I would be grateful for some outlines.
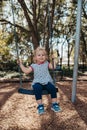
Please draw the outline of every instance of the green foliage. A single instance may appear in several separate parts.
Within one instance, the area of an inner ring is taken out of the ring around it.
[[[0,57],[2,61],[8,60],[11,59],[10,49],[9,44],[11,44],[13,36],[11,35],[13,34],[8,35],[8,33],[4,33],[4,35],[2,31],[0,31],[0,56],[2,57]]]
[[[74,76],[73,75],[73,68],[69,69],[69,68],[66,67],[68,66],[63,66],[63,76],[67,77],[65,76],[70,77]]]
[[[0,71],[10,71],[8,70],[13,71],[18,71],[18,68],[17,61],[8,61],[6,62],[0,62]]]
[[[53,34],[52,36],[59,39],[59,38],[63,37],[64,39],[64,44],[66,41],[68,45],[69,43],[69,57],[73,57],[74,53],[74,41],[73,39],[71,43],[71,40],[75,33],[76,27],[76,23],[77,5],[77,1],[71,0],[57,0],[49,1],[49,15],[48,12],[48,5],[47,0],[42,1],[28,0],[30,1],[19,0],[15,0],[13,1],[13,5],[15,20],[15,26],[17,34],[17,41],[19,44],[19,51],[23,58],[23,55],[29,57],[30,57],[31,53],[31,49],[32,50],[29,44],[30,43],[32,43],[35,49],[35,47],[40,43],[43,45],[48,45],[47,47],[49,46],[49,27],[52,29],[50,33],[52,32]],[[11,56],[10,51],[14,51],[16,50],[15,45],[13,46],[8,46],[14,44],[12,31],[13,33],[14,29],[13,22],[10,18],[10,21],[8,17],[13,16],[10,1],[6,1],[4,5],[3,4],[3,8],[7,8],[8,3],[9,5],[9,10],[4,10],[2,20],[0,17],[0,19],[2,22],[3,33],[2,40],[0,36],[0,55],[2,58],[2,60],[11,59],[12,55]],[[82,61],[84,55],[85,60],[86,64],[87,62],[87,41],[86,30],[87,16],[86,5],[86,1],[84,0],[83,3],[82,22],[82,26],[81,31],[82,29],[81,35],[81,39],[80,54],[79,56]],[[57,47],[60,42],[58,40]],[[86,54],[82,55],[83,51]],[[60,43],[63,44],[63,42]],[[48,49],[49,52],[49,50],[48,48],[45,49]],[[9,31],[9,36],[8,34]],[[50,17],[50,21],[49,19]],[[1,33],[0,35],[1,37]],[[42,40],[42,44],[41,42]]]

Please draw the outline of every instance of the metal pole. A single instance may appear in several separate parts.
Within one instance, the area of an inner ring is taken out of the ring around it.
[[[74,103],[76,99],[76,88],[77,82],[77,78],[78,74],[77,76],[78,72],[78,62],[79,50],[80,36],[81,23],[81,19],[82,5],[82,0],[78,0],[77,9],[77,17],[76,30],[76,34],[75,45],[75,49],[74,62],[73,76],[72,90],[72,102]]]

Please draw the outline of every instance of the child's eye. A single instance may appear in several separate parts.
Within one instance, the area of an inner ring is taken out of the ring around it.
[[[38,56],[40,56],[39,54]]]
[[[42,54],[38,54],[38,56],[46,56],[44,54],[40,55]]]

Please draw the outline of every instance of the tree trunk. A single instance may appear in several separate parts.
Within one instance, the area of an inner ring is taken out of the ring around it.
[[[38,31],[36,30],[34,26],[36,25],[33,25],[28,12],[27,7],[24,1],[25,0],[18,0],[18,1],[21,5],[22,8],[24,12],[24,14],[28,23],[29,28],[31,32],[33,45],[34,47],[34,49],[38,47],[39,43],[38,35]],[[37,23],[36,24],[37,26]]]

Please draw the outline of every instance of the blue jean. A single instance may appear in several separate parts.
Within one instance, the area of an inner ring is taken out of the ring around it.
[[[45,89],[51,94],[51,98],[57,98],[56,89],[54,85],[52,83],[48,82],[49,83],[45,85],[39,84],[41,83],[36,83],[32,86],[34,91],[36,100],[38,100],[42,99],[42,90]]]

